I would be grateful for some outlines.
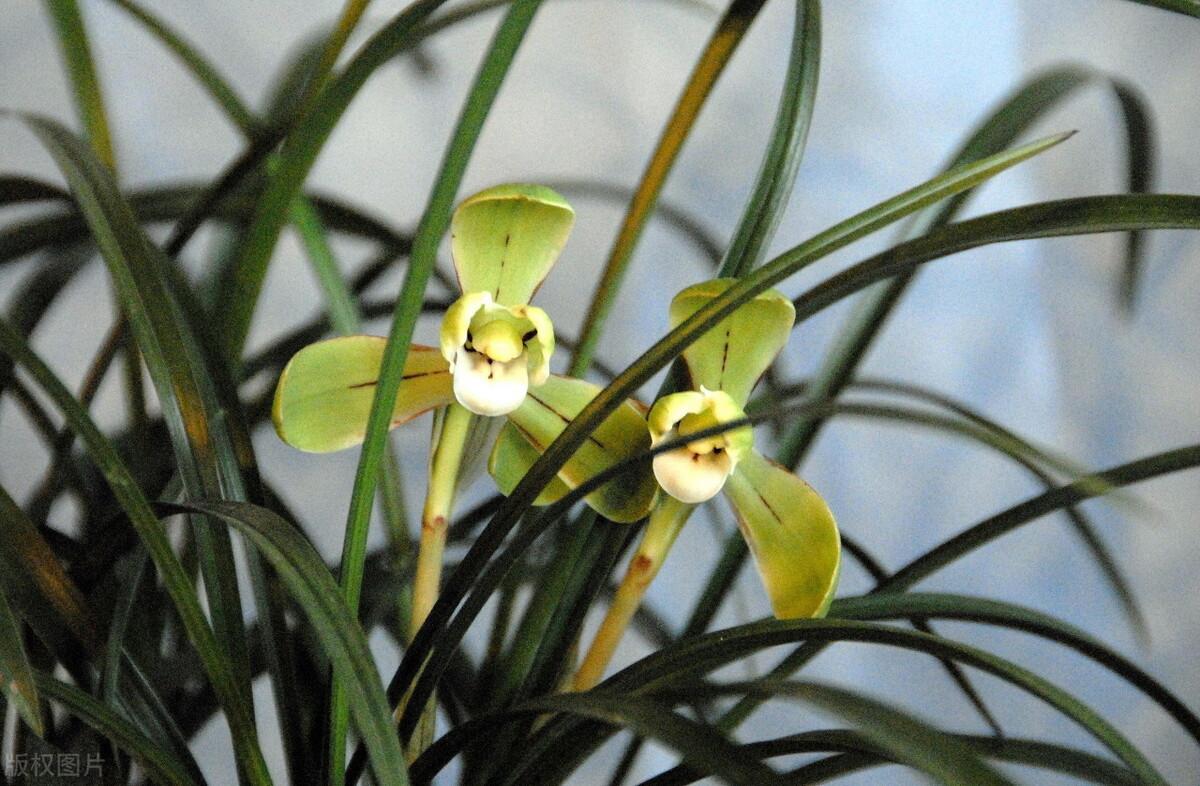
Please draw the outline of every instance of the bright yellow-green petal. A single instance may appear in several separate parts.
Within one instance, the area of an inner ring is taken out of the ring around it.
[[[602,423],[560,470],[558,477],[571,489],[617,462],[649,450],[650,438],[644,416],[637,406],[627,401]],[[530,389],[523,404],[508,415],[510,421],[540,454],[561,432],[567,423],[581,411],[599,391],[598,387],[586,381],[551,375],[542,386]],[[624,472],[585,498],[587,503],[604,517],[620,522],[636,522],[648,513],[658,487],[650,470],[649,461],[644,461]]]
[[[767,290],[743,305],[707,332],[682,353],[695,389],[704,386],[711,390],[722,390],[729,394],[740,407],[745,405],[754,386],[786,343],[795,320],[795,312],[791,301],[775,290]],[[726,290],[735,279],[713,279],[687,288],[676,295],[670,306],[670,324],[673,329],[705,304]]]
[[[574,223],[574,211],[559,194],[541,185],[508,184],[488,189],[465,200],[456,210],[451,224],[452,252],[462,292],[488,291],[500,303],[511,306],[527,304],[560,254]]]
[[[653,443],[657,444],[687,415],[702,412],[705,407],[705,396],[697,391],[685,391],[667,395],[659,399],[651,409],[647,420]]]
[[[363,439],[386,340],[381,337],[358,335],[337,338],[309,345],[295,355],[284,369],[277,386],[272,414],[277,433],[289,445],[307,452],[331,452],[359,444]],[[394,427],[430,409],[450,403],[454,398],[448,365],[436,348],[413,345],[409,351],[391,422]]]
[[[536,386],[543,384],[549,375],[550,361],[555,348],[555,335],[552,322],[545,311],[533,306],[524,305],[513,307],[513,312],[529,321],[536,333],[526,344],[530,355],[529,367],[530,383]]]
[[[540,454],[522,435],[520,431],[511,423],[506,422],[501,429],[489,457],[488,466],[489,472],[495,480],[500,492],[505,495],[509,495],[534,462],[539,458]],[[570,488],[556,476],[540,493],[534,504],[540,506],[551,504],[569,493]]]
[[[478,311],[493,302],[491,292],[468,292],[453,303],[444,314],[440,331],[439,342],[442,355],[449,362],[453,362],[457,350],[465,345],[472,320]]]
[[[739,526],[749,545],[776,617],[783,619],[821,616],[826,612],[834,594],[840,569],[840,538],[834,517],[821,497],[803,480],[753,451],[744,457],[726,483],[725,490],[737,514]]]

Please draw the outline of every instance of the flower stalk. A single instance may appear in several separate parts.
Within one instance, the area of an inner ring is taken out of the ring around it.
[[[658,573],[675,540],[695,507],[667,495],[661,495],[650,517],[637,549],[629,561],[625,574],[606,615],[591,644],[574,678],[571,688],[576,691],[586,691],[595,686],[602,677],[648,588]]]
[[[447,531],[466,443],[475,415],[456,402],[447,405],[441,418],[440,427],[435,435],[429,475],[429,484],[422,517],[421,533],[414,578],[410,632],[415,635],[435,603],[439,593]]]

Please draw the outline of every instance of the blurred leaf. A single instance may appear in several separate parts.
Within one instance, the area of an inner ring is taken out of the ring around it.
[[[30,177],[22,175],[1,175],[0,180],[0,204],[5,206],[27,202],[46,201],[70,201],[71,197],[68,192],[55,185]]]
[[[1200,0],[1130,0],[1132,2],[1162,9],[1193,17],[1200,18]]]
[[[839,751],[843,753],[804,765],[788,773],[789,784],[806,784],[823,782],[839,775],[892,763],[896,759],[858,732],[849,730],[817,730],[764,741],[748,743],[742,746],[750,754],[764,758],[809,753]],[[959,745],[965,746],[980,756],[1038,768],[1112,786],[1136,786],[1142,782],[1127,769],[1106,759],[1075,749],[1036,740],[955,734],[946,736]],[[688,786],[704,776],[681,765],[642,782],[641,786]]]
[[[109,169],[115,171],[116,161],[101,90],[83,20],[76,0],[45,0],[45,4],[56,30],[60,53],[64,60],[77,111],[88,139],[98,159]]]
[[[175,603],[185,630],[213,683],[232,728],[236,729],[235,741],[241,749],[242,763],[254,776],[254,782],[266,786],[270,780],[257,746],[252,716],[234,680],[225,647],[219,644],[205,617],[190,579],[175,555],[166,536],[143,494],[112,445],[62,383],[20,336],[6,321],[0,319],[0,350],[26,369],[62,412],[68,424],[82,442],[149,551],[164,585]]]
[[[221,520],[248,538],[272,565],[297,603],[305,612],[347,691],[351,716],[370,750],[376,776],[382,784],[407,784],[408,780],[402,751],[393,730],[391,716],[367,642],[332,575],[312,546],[288,523],[271,511],[248,503],[208,501],[169,507],[176,512],[201,512]]]
[[[204,782],[194,770],[171,755],[169,750],[145,737],[141,732],[120,715],[77,688],[60,681],[48,675],[37,674],[37,687],[46,699],[62,705],[68,712],[100,734],[111,740],[135,759],[156,782],[188,786],[203,786]]]
[[[10,608],[4,590],[0,587],[0,686],[22,720],[39,737],[43,736],[42,710],[35,682],[25,650],[21,625]]]
[[[569,376],[581,376],[590,366],[605,322],[641,234],[648,222],[662,188],[712,89],[764,4],[766,0],[732,0],[697,61],[652,154],[625,215],[584,320],[577,349],[573,352],[568,372]]]

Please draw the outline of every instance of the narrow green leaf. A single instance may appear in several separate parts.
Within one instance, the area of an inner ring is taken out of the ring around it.
[[[115,171],[116,161],[100,85],[81,13],[75,0],[45,0],[46,6],[56,30],[60,51],[65,63],[77,111],[88,139],[98,159],[111,170]]]
[[[754,188],[719,267],[718,277],[740,277],[758,265],[763,259],[779,225],[793,188],[805,146],[816,97],[821,49],[821,9],[819,0],[798,0],[794,17],[791,53],[774,124]]]
[[[1197,18],[1200,18],[1200,0],[1129,0],[1132,2],[1162,9]]]
[[[743,745],[745,751],[764,758],[799,754],[844,751],[839,754],[800,767],[788,773],[789,783],[808,784],[824,782],[833,777],[897,761],[858,731],[833,729],[812,731]],[[1037,740],[954,734],[946,737],[981,756],[1067,775],[1110,786],[1136,786],[1142,782],[1127,769],[1106,759],[1079,750]],[[642,782],[641,786],[686,786],[701,779],[703,775],[680,766]]]
[[[578,346],[572,356],[568,374],[581,377],[590,367],[605,322],[637,243],[653,211],[660,192],[712,89],[764,4],[766,0],[732,0],[697,61],[652,154],[628,208],[585,317]]]
[[[97,241],[142,352],[161,404],[186,493],[191,497],[222,496],[244,497],[245,491],[239,465],[214,387],[214,378],[169,280],[168,262],[144,234],[108,173],[71,134],[52,121],[27,116],[25,121],[51,153],[64,174]],[[226,532],[201,519],[194,522],[213,626],[229,651],[236,678],[247,704],[253,708],[242,609],[231,542]],[[255,745],[253,737],[247,737],[245,745]],[[262,754],[245,752],[251,759]]]
[[[744,691],[769,696],[782,696],[813,705],[854,725],[866,739],[876,744],[896,761],[914,768],[949,786],[1012,786],[1012,782],[981,761],[976,752],[953,737],[905,712],[896,709],[884,703],[845,689],[816,683],[769,682],[759,681],[717,686],[717,695]],[[692,686],[681,686],[682,691]]]
[[[41,703],[25,649],[21,625],[10,608],[5,592],[0,587],[0,687],[23,721],[39,738],[44,732]]]
[[[364,635],[329,570],[313,548],[295,528],[271,511],[248,503],[212,501],[171,506],[175,512],[201,512],[221,520],[248,538],[271,564],[297,603],[305,612],[347,692],[350,713],[371,754],[376,777],[381,784],[404,786],[408,781],[403,754],[393,730],[391,716],[377,671]]]
[[[111,444],[59,379],[29,347],[26,341],[5,320],[0,320],[0,350],[26,369],[62,412],[68,424],[82,442],[149,551],[165,587],[175,604],[188,637],[205,666],[233,728],[241,762],[255,786],[269,786],[270,778],[258,747],[252,715],[238,686],[228,659],[226,645],[219,644],[202,610],[190,578],[175,555],[167,538],[141,490]]]

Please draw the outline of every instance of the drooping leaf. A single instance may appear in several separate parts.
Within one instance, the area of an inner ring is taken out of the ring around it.
[[[776,616],[781,619],[820,616],[826,612],[835,592],[840,571],[840,540],[835,520],[824,500],[804,481],[752,450],[739,464],[727,482],[726,491],[737,515],[739,526],[747,541]]]
[[[8,700],[16,709],[24,723],[40,737],[44,732],[39,695],[25,649],[21,625],[9,606],[4,590],[0,586],[0,686]]]
[[[530,389],[523,404],[508,416],[510,423],[534,451],[510,451],[510,457],[520,462],[540,456],[541,451],[559,435],[567,423],[587,405],[600,388],[583,380],[551,376],[545,384]],[[650,435],[643,415],[634,403],[627,401],[598,426],[577,451],[559,470],[556,478],[570,490],[618,462],[643,452],[650,447]],[[587,497],[587,503],[603,516],[616,522],[631,522],[642,519],[649,511],[658,488],[648,466],[631,469]],[[531,465],[493,461],[489,466],[503,493],[510,493]]]
[[[524,184],[506,184],[487,189],[464,200],[455,211],[451,223],[451,247],[455,267],[463,293],[489,292],[499,304],[510,306],[528,304],[561,252],[574,223],[574,211],[561,195],[544,186]]]
[[[142,732],[119,713],[114,711],[78,688],[47,675],[38,673],[36,677],[38,688],[47,700],[60,704],[72,715],[131,755],[155,782],[175,784],[182,786],[203,786],[204,782],[195,769],[172,755],[170,750],[146,737]]]
[[[391,714],[364,635],[328,568],[305,538],[293,527],[272,511],[247,503],[213,501],[171,507],[177,512],[190,510],[204,512],[235,528],[252,542],[269,561],[297,603],[305,612],[336,671],[341,675],[349,700],[350,712],[360,733],[367,743],[379,783],[395,786],[405,786],[408,782],[403,755],[392,727]]]
[[[730,395],[739,406],[745,405],[754,386],[787,342],[794,324],[795,312],[789,300],[775,290],[766,290],[744,304],[705,333],[682,353],[695,390],[702,386],[712,390],[721,390]],[[703,306],[735,283],[736,279],[714,279],[685,288],[673,298],[670,308],[670,328],[675,328]]]
[[[360,335],[334,338],[310,345],[296,354],[284,369],[276,389],[272,415],[277,433],[289,445],[308,452],[331,452],[359,444],[363,439],[375,390],[386,339],[381,337]],[[395,427],[435,407],[446,405],[454,400],[451,375],[447,364],[438,349],[414,345],[410,350],[399,391],[392,409],[390,427]]]

